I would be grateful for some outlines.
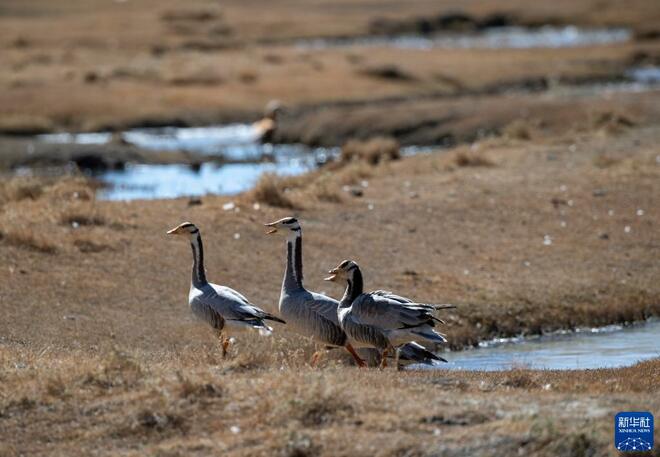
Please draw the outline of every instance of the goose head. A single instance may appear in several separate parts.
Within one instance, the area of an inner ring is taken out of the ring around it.
[[[356,270],[359,268],[356,262],[349,260],[344,260],[336,267],[330,270],[329,271],[330,276],[323,279],[327,281],[338,282],[342,280],[347,280],[351,278]]]
[[[270,228],[267,232],[267,234],[282,234],[288,237],[292,235],[300,234],[301,229],[300,225],[297,219],[293,217],[286,217],[279,220],[269,223],[264,224],[265,226]]]
[[[264,112],[264,118],[268,119],[277,120],[278,116],[284,112],[285,108],[279,100],[271,100],[266,106]]]
[[[189,222],[185,222],[166,232],[169,235],[181,235],[191,237],[199,232],[199,229],[193,224]]]

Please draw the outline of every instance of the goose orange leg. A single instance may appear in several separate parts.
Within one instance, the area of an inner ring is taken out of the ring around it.
[[[321,355],[320,352],[322,351],[316,351],[312,356],[311,360],[310,361],[310,365],[315,368]]]
[[[222,354],[223,358],[225,358],[228,352],[228,348],[230,344],[230,338],[221,334],[220,337],[221,342],[222,346]]]
[[[351,354],[358,366],[362,368],[367,366],[365,362],[357,353],[350,343],[347,343],[345,347],[346,347],[347,351]]]
[[[380,367],[379,367],[381,370],[387,367],[387,362],[386,358],[388,353],[388,349],[384,349],[381,356],[381,360]]]

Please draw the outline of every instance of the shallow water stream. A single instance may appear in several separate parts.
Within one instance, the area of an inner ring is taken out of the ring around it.
[[[448,33],[425,35],[373,36],[353,38],[325,38],[299,41],[298,46],[305,49],[318,49],[344,47],[392,47],[406,49],[428,49],[435,48],[458,49],[510,49],[555,48],[601,45],[626,42],[631,39],[632,34],[629,30],[621,28],[587,29],[574,26],[548,26],[533,28],[512,26],[508,27],[495,27],[474,33]]]
[[[182,150],[209,155],[220,155],[230,163],[222,164],[204,163],[198,171],[183,164],[165,165],[127,165],[126,170],[102,172],[95,176],[106,185],[97,195],[102,200],[121,200],[171,198],[209,194],[231,195],[250,189],[263,173],[269,172],[281,175],[294,175],[304,173],[333,158],[339,153],[339,148],[313,148],[298,144],[263,144],[259,142],[255,131],[250,124],[229,124],[203,127],[174,127],[133,129],[121,133],[122,140],[144,149],[157,151],[170,150]],[[585,85],[558,87],[548,91],[545,96],[591,96],[595,93],[606,95],[613,92],[630,91],[636,92],[660,88],[660,67],[641,67],[629,69],[622,81]],[[39,135],[36,140],[54,143],[106,144],[114,140],[111,132],[91,133],[62,133]],[[409,146],[402,149],[402,155],[411,155],[436,149],[432,146]]]
[[[580,330],[576,332],[549,335],[535,338],[522,338],[504,341],[497,341],[482,343],[481,347],[470,350],[451,352],[442,355],[450,362],[437,365],[437,368],[494,371],[515,368],[556,369],[582,369],[609,368],[627,366],[642,360],[660,357],[660,320],[654,319],[645,323],[627,327],[615,326]]]

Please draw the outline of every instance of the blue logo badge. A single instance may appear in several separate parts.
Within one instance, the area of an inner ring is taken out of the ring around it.
[[[620,412],[615,416],[614,433],[615,446],[618,451],[648,451],[653,449],[654,441],[654,420],[653,415],[649,412]]]

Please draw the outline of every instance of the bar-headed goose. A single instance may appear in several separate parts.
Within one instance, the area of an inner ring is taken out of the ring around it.
[[[189,294],[189,303],[194,316],[206,322],[219,332],[222,343],[223,357],[226,353],[230,341],[228,333],[248,329],[256,329],[262,334],[270,334],[273,330],[263,321],[268,320],[285,323],[285,321],[264,311],[247,300],[243,295],[228,287],[210,283],[206,279],[203,256],[203,248],[200,231],[195,225],[189,222],[185,222],[168,231],[167,234],[182,236],[189,239],[193,254],[192,279]]]
[[[278,126],[278,120],[279,116],[284,110],[284,108],[278,100],[271,100],[266,106],[264,113],[264,117],[258,121],[254,122],[252,125],[258,140],[263,143],[269,143],[273,141],[273,138]]]
[[[324,279],[331,281],[346,280],[347,286],[338,309],[338,317],[341,327],[351,339],[361,346],[375,347],[382,352],[381,367],[385,367],[387,354],[403,344],[416,340],[424,340],[434,343],[446,343],[445,336],[433,330],[436,322],[443,323],[432,314],[437,309],[453,308],[453,305],[436,305],[415,303],[410,300],[387,291],[378,290],[370,293],[363,293],[363,279],[358,263],[346,259],[329,272],[330,276]]]
[[[339,301],[318,293],[308,291],[303,284],[302,249],[302,230],[298,220],[292,217],[286,217],[277,221],[265,225],[270,228],[267,234],[280,234],[286,236],[287,258],[279,304],[279,312],[282,317],[287,320],[289,328],[326,346],[333,347],[345,347],[359,366],[365,366],[364,362],[355,351],[346,334],[339,325],[337,312]],[[320,354],[317,350],[312,359],[312,365],[316,364]]]

